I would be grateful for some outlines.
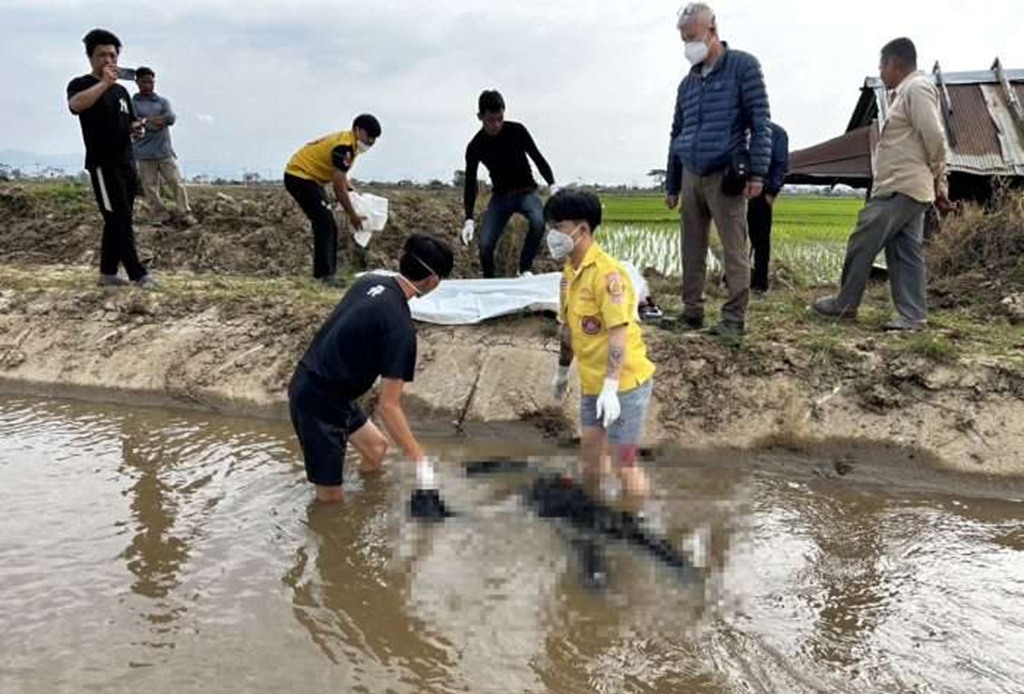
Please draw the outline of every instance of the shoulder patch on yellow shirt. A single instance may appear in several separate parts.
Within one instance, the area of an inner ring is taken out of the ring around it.
[[[616,271],[611,271],[606,276],[607,290],[612,304],[621,304],[624,299],[624,290],[621,275]]]

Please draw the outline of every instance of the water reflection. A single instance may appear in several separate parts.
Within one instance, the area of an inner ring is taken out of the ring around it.
[[[382,681],[394,683],[416,681],[418,691],[431,691],[431,685],[444,680],[452,664],[450,649],[407,610],[402,597],[408,593],[410,571],[394,564],[391,553],[394,526],[385,483],[378,477],[365,480],[360,491],[348,497],[344,508],[310,501],[305,512],[306,538],[295,550],[293,564],[281,579],[291,592],[293,614],[325,657],[344,668],[354,690],[377,691]]]
[[[173,413],[0,400],[0,653],[0,691],[190,691],[201,689],[433,692],[468,691],[648,692],[805,691],[1013,691],[1024,676],[1024,504],[970,496],[954,483],[941,495],[815,478],[791,462],[775,465],[769,456],[725,461],[693,452],[653,468],[654,517],[675,544],[703,530],[709,566],[702,582],[681,583],[645,554],[616,541],[605,544],[610,586],[601,594],[584,590],[572,548],[573,534],[525,509],[518,499],[522,478],[468,479],[448,468],[442,481],[447,499],[463,516],[433,527],[409,521],[404,511],[413,475],[396,460],[380,479],[354,480],[344,507],[312,505],[288,425]],[[449,461],[474,456],[472,442],[433,441],[431,446]],[[548,452],[540,462],[561,468],[571,463]]]
[[[156,600],[166,598],[170,590],[179,585],[178,572],[188,557],[188,549],[185,542],[171,533],[178,510],[178,502],[165,480],[174,465],[174,458],[164,459],[159,443],[159,436],[140,432],[136,423],[130,419],[124,423],[122,434],[122,464],[118,470],[134,483],[124,492],[130,499],[130,506],[135,527],[131,542],[122,555],[134,577],[131,589],[141,596]]]
[[[862,664],[871,648],[877,626],[889,616],[888,604],[896,589],[884,566],[885,544],[884,536],[886,501],[875,495],[855,493],[821,497],[816,503],[793,506],[803,517],[803,526],[812,538],[817,549],[810,561],[809,571],[813,574],[813,583],[821,587],[810,603],[817,608],[816,634],[807,640],[807,658],[847,670]]]

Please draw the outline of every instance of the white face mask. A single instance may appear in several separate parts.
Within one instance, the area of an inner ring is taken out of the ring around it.
[[[703,41],[687,41],[685,44],[684,52],[686,59],[693,65],[701,64],[707,58],[709,51],[708,45]]]
[[[360,140],[357,140],[356,149],[357,153],[362,154],[368,151],[372,146],[372,145],[367,144]]]
[[[571,235],[562,232],[552,227],[548,232],[546,240],[549,252],[554,260],[563,260],[570,255],[575,246],[575,241]]]

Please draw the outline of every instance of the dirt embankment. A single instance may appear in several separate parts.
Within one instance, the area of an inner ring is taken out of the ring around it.
[[[200,226],[187,230],[140,225],[141,246],[165,281],[164,291],[104,290],[92,286],[99,221],[86,194],[3,191],[0,195],[0,376],[3,387],[68,395],[80,390],[104,397],[143,397],[238,413],[283,416],[286,383],[297,358],[338,297],[303,278],[309,267],[308,230],[281,190],[261,188],[194,192]],[[950,467],[982,473],[1024,474],[1024,337],[1004,318],[998,326],[961,312],[941,316],[940,327],[929,335],[885,337],[870,328],[821,325],[803,314],[807,295],[784,293],[752,307],[751,336],[741,344],[726,344],[710,337],[649,328],[645,337],[658,370],[648,435],[650,442],[688,448],[778,446],[799,447],[810,441],[835,437],[888,442],[929,450]],[[558,353],[553,319],[530,316],[459,329],[420,326],[420,368],[409,394],[417,418],[470,435],[483,435],[492,427],[525,422],[556,438],[575,433],[577,396],[556,404],[547,393]],[[457,250],[458,274],[474,275],[476,259],[454,239],[462,217],[454,192],[390,191],[394,223],[361,260],[374,267],[392,267],[402,238],[412,230],[444,234]],[[520,234],[511,234],[500,255],[514,269]],[[350,236],[344,235],[347,257],[354,255]],[[884,307],[884,290],[876,290],[875,303]]]

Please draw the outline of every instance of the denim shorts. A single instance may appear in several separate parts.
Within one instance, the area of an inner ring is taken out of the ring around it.
[[[620,445],[639,444],[643,434],[647,411],[653,388],[653,377],[641,385],[626,391],[620,391],[618,394],[621,411],[619,418],[613,422],[607,432],[609,443]],[[580,419],[582,427],[597,427],[601,425],[596,413],[597,396],[582,396],[581,401]]]

